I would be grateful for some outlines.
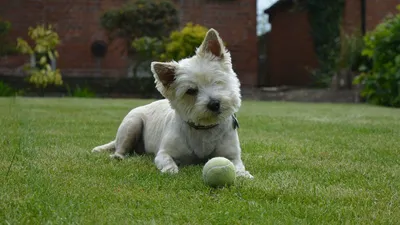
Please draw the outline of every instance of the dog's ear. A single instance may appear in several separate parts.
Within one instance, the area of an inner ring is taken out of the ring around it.
[[[177,67],[178,66],[176,62],[170,62],[166,63],[160,62],[152,62],[151,65],[151,71],[153,72],[155,79],[159,80],[164,86],[168,86],[174,81],[176,73]]]
[[[204,39],[202,43],[198,49],[196,50],[196,54],[200,56],[204,56],[206,53],[210,53],[215,56],[220,58],[224,58],[225,49],[224,45],[218,33],[215,29],[211,28],[206,34]]]

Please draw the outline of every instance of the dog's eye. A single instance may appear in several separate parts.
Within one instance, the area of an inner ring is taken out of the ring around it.
[[[186,92],[186,94],[194,96],[195,95],[198,93],[198,89],[193,88],[189,88]]]

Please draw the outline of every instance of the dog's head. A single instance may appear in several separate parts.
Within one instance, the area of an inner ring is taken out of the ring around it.
[[[202,43],[193,57],[180,60],[179,62],[152,62],[151,69],[154,75],[157,89],[163,96],[169,100],[171,105],[183,120],[204,126],[216,124],[224,120],[239,110],[241,103],[240,84],[236,74],[232,68],[230,53],[226,49],[217,31],[211,28],[207,33]]]

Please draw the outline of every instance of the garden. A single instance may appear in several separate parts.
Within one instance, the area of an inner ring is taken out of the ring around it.
[[[123,7],[103,13],[99,19],[100,25],[109,32],[110,38],[125,37],[129,57],[136,58],[132,68],[135,77],[120,80],[118,85],[139,89],[141,98],[119,99],[105,98],[97,93],[94,86],[73,84],[53,62],[59,55],[57,51],[61,39],[54,27],[48,24],[33,26],[27,31],[30,39],[9,40],[7,36],[13,25],[0,17],[0,57],[16,54],[24,54],[32,60],[24,68],[26,86],[22,88],[0,81],[0,198],[0,223],[5,224],[400,224],[400,112],[400,13],[387,18],[373,30],[364,35],[344,35],[330,43],[336,51],[326,57],[333,61],[312,72],[318,77],[315,85],[325,87],[341,74],[351,74],[350,85],[357,85],[365,104],[304,103],[244,100],[241,109],[237,114],[243,161],[255,179],[237,179],[234,185],[221,188],[212,188],[203,183],[201,165],[185,166],[175,175],[161,174],[154,164],[154,155],[134,155],[121,161],[111,160],[106,153],[92,154],[93,147],[112,140],[122,119],[132,108],[152,102],[157,96],[153,80],[139,75],[149,73],[150,62],[154,60],[177,60],[191,55],[195,47],[200,45],[208,28],[197,24],[188,23],[178,30],[178,11],[167,1],[138,0]],[[65,92],[64,98],[46,98],[46,94],[53,91]],[[319,49],[319,54],[324,55],[329,50]]]
[[[210,188],[202,182],[202,165],[182,167],[177,175],[161,174],[154,164],[152,155],[132,156],[122,161],[110,160],[107,153],[93,154],[90,149],[113,138],[123,116],[133,107],[148,103],[152,100],[129,100],[58,98],[0,98],[0,177],[0,221],[5,224],[398,224],[400,220],[400,151],[400,112],[396,109],[379,107],[370,105],[295,103],[245,101],[237,116],[240,124],[239,134],[243,151],[243,160],[254,179],[238,179],[232,187],[218,189]]]

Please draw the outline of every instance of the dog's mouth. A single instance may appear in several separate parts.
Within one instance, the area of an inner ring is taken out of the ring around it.
[[[188,125],[193,128],[197,130],[206,130],[211,129],[219,125],[219,124],[202,125],[199,125],[192,122],[187,122]]]
[[[231,115],[226,112],[227,111],[216,111],[218,112],[211,111],[207,111],[200,117],[196,118],[195,123],[196,124],[206,126],[211,125],[218,124],[222,121],[223,121],[228,117]]]

